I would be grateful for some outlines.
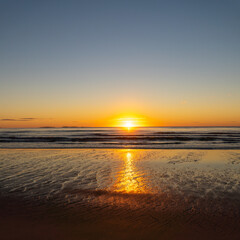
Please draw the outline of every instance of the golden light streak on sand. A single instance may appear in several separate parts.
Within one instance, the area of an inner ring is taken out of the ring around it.
[[[119,171],[117,180],[114,186],[114,190],[118,192],[129,193],[145,193],[146,191],[146,187],[140,172],[136,170],[136,167],[134,161],[134,151],[132,150],[122,150],[124,151],[123,158],[124,163],[123,170]]]

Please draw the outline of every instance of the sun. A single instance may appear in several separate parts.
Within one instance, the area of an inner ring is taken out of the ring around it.
[[[134,129],[139,127],[143,127],[147,126],[147,123],[145,117],[140,116],[136,115],[127,115],[129,116],[123,115],[121,115],[117,117],[112,119],[113,125],[112,123],[112,127],[119,127],[129,131],[130,130],[134,130]]]
[[[123,127],[128,129],[129,130],[134,127],[136,127],[136,126],[133,121],[129,120],[125,120],[127,121],[123,121],[123,126],[122,124]]]

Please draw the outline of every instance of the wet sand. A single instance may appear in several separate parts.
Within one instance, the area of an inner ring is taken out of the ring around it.
[[[1,239],[240,239],[240,190],[239,186],[240,178],[240,150],[230,151],[196,151],[144,150],[78,150],[74,151],[42,150],[1,150],[0,205],[0,231]],[[59,175],[55,176],[57,169]]]
[[[31,203],[21,202],[17,199],[5,199],[1,198],[1,212],[0,216],[1,232],[1,239],[239,239],[240,235],[239,212],[239,202],[229,202],[229,200],[215,200],[218,206],[222,206],[224,210],[214,208],[214,201],[209,205],[207,200],[203,200],[196,206],[197,199],[192,199],[193,202],[189,204],[188,209],[184,208],[164,209],[144,208],[144,201],[151,201],[151,197],[145,196],[145,200],[136,196],[115,196],[120,202],[125,201],[139,201],[138,204],[142,204],[142,208],[136,208],[109,206],[105,208],[101,208],[83,205],[80,204],[72,208],[66,207],[55,207],[53,203],[49,202],[42,206],[36,206],[36,199]],[[165,201],[171,207],[171,200]]]

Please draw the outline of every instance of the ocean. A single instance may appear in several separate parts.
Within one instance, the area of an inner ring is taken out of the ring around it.
[[[240,149],[240,127],[199,127],[195,128],[189,127],[156,127],[154,128],[134,128],[129,130],[121,128],[43,128],[21,129],[0,129],[0,148],[122,148],[129,149],[127,148],[148,149]]]

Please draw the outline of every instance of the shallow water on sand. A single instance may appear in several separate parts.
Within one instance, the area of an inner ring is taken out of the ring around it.
[[[240,192],[239,184],[240,182],[240,150],[137,150],[133,149],[125,150],[95,150],[89,149],[87,150],[0,150],[0,183],[1,191],[6,194],[11,194],[20,195],[25,197],[32,196],[44,198],[59,196],[59,200],[63,201],[62,194],[67,198],[69,193],[79,191],[97,192],[104,191],[105,194],[113,193],[128,193],[159,194],[164,193],[175,194],[192,195],[200,197],[209,196],[217,197]]]
[[[145,232],[163,231],[169,231],[172,225],[180,229],[193,228],[195,233],[209,231],[213,231],[212,235],[226,239],[230,236],[240,237],[240,150],[169,150],[101,149],[33,150],[1,150],[0,152],[0,195],[2,199],[14,199],[24,202],[23,206],[30,203],[30,208],[35,209],[36,205],[38,214],[50,217],[57,218],[67,215],[67,211],[71,211],[70,216],[80,216],[85,222],[94,223],[105,221],[113,223],[116,219],[125,223],[124,227],[144,226]],[[45,207],[49,204],[55,208],[66,209],[46,212]]]

